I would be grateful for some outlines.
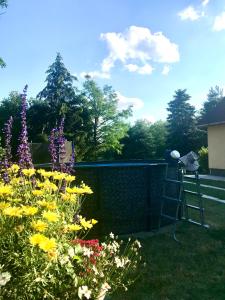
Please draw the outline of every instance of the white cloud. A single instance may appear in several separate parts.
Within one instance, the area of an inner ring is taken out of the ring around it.
[[[141,67],[135,64],[129,64],[125,65],[125,68],[131,72],[137,72],[137,73],[145,75],[146,74],[150,74],[152,73],[154,69],[150,64],[146,63],[143,67],[142,65]]]
[[[92,71],[88,72],[81,72],[80,75],[81,78],[85,78],[86,75],[87,77],[87,75],[91,77],[92,78],[110,79],[110,74],[106,72]]]
[[[170,66],[166,65],[163,67],[162,74],[163,75],[168,75],[170,71]]]
[[[209,1],[210,0],[202,0],[202,6],[204,6],[204,7],[208,5]]]
[[[104,33],[100,36],[102,40],[106,41],[109,51],[108,56],[103,60],[102,65],[102,73],[109,73],[110,71],[115,65],[118,62],[122,63],[130,72],[136,72],[140,74],[151,74],[153,70],[152,66],[147,62],[151,61],[157,63],[174,63],[179,61],[179,54],[178,45],[172,42],[161,32],[152,33],[149,28],[144,27],[130,26],[125,32],[121,33],[112,32]]]
[[[225,12],[224,12],[220,15],[216,16],[214,21],[213,28],[214,31],[220,31],[225,29]]]
[[[151,123],[155,123],[156,121],[155,117],[151,115],[143,115],[141,118],[141,119]]]
[[[142,100],[138,98],[132,97],[127,97],[123,95],[119,92],[116,92],[119,102],[118,100],[118,106],[120,110],[125,109],[129,107],[130,106],[132,106],[134,111],[138,110],[142,108],[143,108],[144,104],[143,100]]]
[[[195,21],[202,17],[203,15],[204,17],[204,12],[200,12],[196,10],[193,6],[188,6],[188,7],[178,13],[178,15],[181,19],[182,20],[188,20]]]

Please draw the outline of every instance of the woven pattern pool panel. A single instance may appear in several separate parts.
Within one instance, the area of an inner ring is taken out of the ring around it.
[[[112,166],[96,167],[92,165],[84,168],[78,166],[76,169],[76,174],[79,181],[83,180],[86,183],[93,189],[94,194],[87,196],[84,202],[82,213],[86,216],[97,218],[99,222],[95,227],[92,235],[99,234],[104,235],[113,232],[116,234],[124,234],[145,231],[150,231],[158,226],[160,207],[162,192],[163,182],[165,174],[165,164],[148,164],[139,166]],[[175,188],[169,192],[175,197],[177,192]],[[175,171],[171,170],[172,174]]]

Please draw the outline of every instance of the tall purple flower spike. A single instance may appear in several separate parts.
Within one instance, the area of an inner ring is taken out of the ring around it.
[[[58,157],[57,152],[58,152],[57,149],[57,143],[56,143],[58,132],[57,128],[53,128],[51,131],[51,133],[49,139],[49,150],[51,158],[52,168],[53,170],[57,170]]]
[[[63,117],[58,128],[53,128],[50,135],[49,140],[50,144],[49,145],[49,150],[51,158],[52,168],[54,170],[59,170],[62,172],[68,173],[70,174],[72,172],[75,158],[74,148],[73,146],[71,158],[68,167],[65,163],[65,158],[66,154],[65,143],[66,140],[64,136],[64,119]]]
[[[66,167],[64,162],[66,154],[65,144],[64,129],[64,118],[62,118],[60,124],[60,125],[58,129],[58,148],[59,158],[59,162],[61,167],[61,171],[66,171]]]
[[[28,142],[27,124],[26,120],[26,116],[27,102],[26,103],[27,90],[28,86],[26,85],[23,91],[23,94],[21,94],[22,103],[21,112],[21,126],[22,126],[21,130],[21,134],[19,138],[19,144],[17,152],[19,161],[18,162],[21,169],[28,168],[33,168],[32,157],[31,158],[30,148]]]

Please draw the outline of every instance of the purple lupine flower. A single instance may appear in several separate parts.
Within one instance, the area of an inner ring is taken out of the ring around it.
[[[52,168],[54,170],[58,169],[57,168],[58,159],[57,148],[57,140],[58,130],[57,128],[53,128],[51,131],[51,133],[49,139],[49,150],[51,158]]]
[[[28,86],[26,85],[21,96],[22,101],[21,114],[21,134],[19,138],[19,144],[17,152],[19,161],[18,162],[21,169],[26,168],[33,168],[32,158],[31,157],[30,148],[28,143],[28,139],[27,126],[26,117],[27,101],[26,103],[27,90]]]
[[[66,152],[65,145],[66,140],[64,136],[64,118],[62,118],[60,124],[58,128],[57,127],[52,129],[49,139],[49,150],[51,158],[52,168],[52,170],[59,170],[62,172],[68,173],[70,174],[71,173],[74,166],[75,157],[74,146],[73,148],[71,158],[69,163],[67,166],[65,163]]]
[[[62,163],[64,162],[66,154],[65,145],[64,128],[64,118],[62,118],[60,124],[59,128],[58,129],[58,139],[59,155],[59,162]]]

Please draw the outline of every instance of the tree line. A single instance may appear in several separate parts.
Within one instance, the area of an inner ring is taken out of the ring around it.
[[[65,66],[61,56],[58,52],[55,60],[47,70],[46,85],[34,98],[30,98],[28,102],[27,116],[29,140],[33,142],[48,142],[51,129],[59,124],[61,118],[65,119],[64,129],[66,138],[75,144],[76,161],[128,159],[154,159],[163,158],[166,149],[176,149],[184,154],[192,150],[197,151],[203,146],[207,146],[207,139],[206,132],[199,129],[198,124],[200,120],[205,118],[215,106],[223,100],[223,92],[219,87],[211,88],[201,111],[197,113],[194,107],[189,103],[190,97],[186,90],[179,89],[175,91],[173,98],[168,104],[168,116],[166,121],[158,121],[153,124],[144,120],[137,120],[134,125],[129,124],[129,118],[132,114],[132,106],[122,110],[118,109],[118,96],[111,86],[100,87],[94,80],[87,76],[81,89],[76,86],[77,78],[71,74]],[[0,127],[2,128],[11,115],[14,119],[13,136],[18,136],[20,129],[20,117],[21,97],[19,92],[12,91],[7,98],[2,99],[0,106]],[[13,149],[17,149],[17,139],[13,138]]]

